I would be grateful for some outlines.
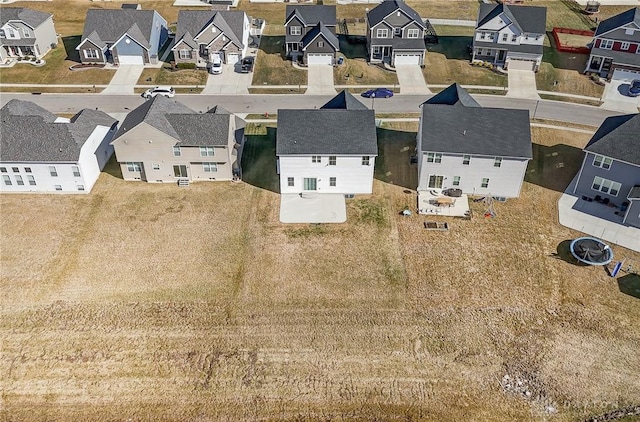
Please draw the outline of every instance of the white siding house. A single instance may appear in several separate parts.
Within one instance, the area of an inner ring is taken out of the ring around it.
[[[12,100],[0,110],[2,122],[0,160],[0,192],[89,193],[113,152],[110,142],[116,132],[117,121],[103,112],[87,109],[83,110],[71,119],[58,118],[44,109],[30,102],[17,100]]]

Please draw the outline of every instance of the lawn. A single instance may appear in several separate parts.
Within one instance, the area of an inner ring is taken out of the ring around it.
[[[334,67],[334,81],[336,85],[355,85],[359,84],[368,85],[373,85],[377,84],[386,86],[390,86],[398,84],[397,75],[393,72],[385,70],[380,67],[375,65],[371,65],[366,62],[366,46],[363,44],[349,44],[344,36],[339,36],[340,44],[340,51],[339,56],[344,56],[344,64]]]
[[[261,39],[256,61],[252,83],[254,85],[306,85],[307,81],[307,72],[294,68],[290,60],[284,59],[284,36],[263,36]]]
[[[536,75],[537,90],[558,92],[574,94],[600,98],[604,92],[604,87],[596,84],[590,78],[575,70],[556,68],[550,63],[542,61],[540,69]]]
[[[497,217],[449,221],[452,229],[444,234],[422,231],[423,216],[403,217],[397,213],[406,206],[415,207],[415,195],[403,185],[415,184],[415,167],[404,168],[414,146],[415,124],[401,123],[379,128],[380,155],[373,194],[348,201],[348,223],[335,225],[283,225],[278,222],[279,196],[266,186],[226,182],[193,184],[187,188],[123,181],[113,161],[89,195],[1,195],[0,318],[3,419],[12,420],[283,420],[303,419],[366,420],[583,420],[608,410],[636,403],[640,393],[638,342],[640,338],[640,297],[623,293],[602,268],[574,266],[557,249],[578,234],[557,224],[557,198],[581,163],[581,149],[590,135],[533,128],[534,160],[528,168],[521,198],[496,205]],[[275,180],[274,137],[267,129],[251,128],[243,162],[248,180]],[[532,395],[517,394],[499,384],[505,375],[522,382]],[[612,246],[616,255],[640,262],[640,254]],[[481,216],[485,205],[473,202],[474,216]]]
[[[186,69],[174,71],[167,67],[160,68],[145,68],[142,73],[136,85],[194,85],[201,86],[206,85],[208,74],[206,70],[202,69]]]

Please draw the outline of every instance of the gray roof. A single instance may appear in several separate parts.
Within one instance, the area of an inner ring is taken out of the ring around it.
[[[8,22],[17,20],[22,21],[33,28],[37,27],[53,15],[51,14],[25,8],[2,7],[0,11],[0,25],[3,25]]]
[[[605,120],[583,150],[589,152],[598,154],[629,163],[640,166],[640,114],[625,115],[610,117]]]
[[[415,10],[410,7],[402,0],[385,0],[366,14],[371,28],[381,22],[386,17],[397,10],[401,10],[421,27],[425,27],[423,20]]]
[[[455,93],[452,86],[443,91],[441,99],[435,96],[435,103],[427,101],[422,106],[422,146],[422,151],[428,151],[446,153],[507,157],[532,159],[532,150],[529,117],[529,110],[521,110],[480,107],[473,99],[467,98],[468,94],[460,86],[455,86]]]
[[[632,187],[627,197],[629,199],[640,199],[640,187],[639,185],[635,185],[637,186]]]
[[[543,54],[543,45],[523,44],[503,44],[491,42],[481,41],[474,40],[473,45],[475,47],[481,47],[497,49],[501,49],[505,50],[509,52],[514,52],[530,54],[534,54],[538,55]]]
[[[523,32],[528,33],[533,33],[544,34],[546,30],[546,8],[535,6],[519,6],[507,5],[503,3],[495,5],[493,4],[482,3],[480,5],[477,23],[476,27],[479,27],[497,16],[503,13]]]
[[[143,122],[176,139],[176,145],[185,146],[205,146],[228,145],[230,117],[229,113],[217,112],[215,107],[213,112],[203,113],[198,113],[181,103],[163,96],[156,96],[130,112],[125,119],[115,136],[114,140]]]
[[[1,128],[0,133],[0,161],[7,162],[78,162],[80,151],[89,136],[98,125],[112,127],[117,121],[105,113],[97,110],[85,109],[76,114],[68,123],[55,123],[56,116],[32,102],[12,99],[0,111]]]
[[[286,7],[286,15],[285,22],[289,21],[294,13],[305,26],[314,26],[321,22],[328,26],[336,26],[336,5],[292,5],[288,4]]]
[[[632,22],[634,22],[640,28],[640,7],[636,7],[614,16],[604,20],[600,22],[595,32],[594,36],[598,36]]]
[[[384,39],[378,38],[371,38],[371,45],[375,45],[392,46],[394,50],[411,51],[422,51],[426,50],[424,38],[403,38],[396,37],[392,38],[388,38]]]
[[[476,102],[467,91],[458,84],[454,83],[422,104],[437,104],[454,106],[475,107],[481,107],[479,103]]]
[[[240,48],[245,48],[242,42],[243,36],[243,25],[245,16],[245,12],[241,11],[220,11],[190,10],[181,10],[178,14],[178,20],[176,34],[176,46],[181,39],[194,49],[198,46],[194,39],[201,31],[211,23],[217,27],[236,45]]]
[[[151,48],[150,41],[153,30],[153,19],[156,12],[152,10],[120,9],[89,9],[87,13],[82,37],[82,41],[88,39],[100,48],[104,48],[107,43],[113,43],[127,33],[134,39],[147,49]]]
[[[612,58],[613,63],[622,64],[640,67],[640,54],[636,54],[628,52],[609,50],[598,48],[592,48],[590,54],[600,56],[607,58]]]
[[[276,140],[276,155],[362,155],[377,156],[377,141],[374,110],[315,109],[309,110],[285,110],[278,110]]]
[[[343,90],[321,107],[321,109],[335,109],[358,110],[367,110],[369,109],[356,98],[346,90]]]
[[[319,35],[323,37],[333,46],[335,50],[339,50],[339,41],[336,35],[335,35],[321,22],[314,27],[303,37],[301,41],[304,49]]]

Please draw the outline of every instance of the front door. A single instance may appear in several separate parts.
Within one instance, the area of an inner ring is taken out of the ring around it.
[[[307,191],[316,191],[317,189],[317,179],[315,178],[304,178],[303,183],[303,189]]]
[[[188,177],[187,170],[187,166],[185,165],[174,165],[173,167],[174,173],[174,177],[179,178],[186,178]]]
[[[505,50],[499,50],[498,57],[497,56],[497,61],[500,62],[504,61],[505,54]]]
[[[444,176],[438,175],[429,175],[429,180],[428,187],[431,188],[441,189],[442,187]]]

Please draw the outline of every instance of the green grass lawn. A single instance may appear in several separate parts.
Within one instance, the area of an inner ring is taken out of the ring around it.
[[[246,139],[242,153],[242,177],[245,182],[251,185],[259,187],[263,189],[278,193],[279,191],[279,178],[276,171],[276,157],[275,153],[276,143],[276,131],[275,127],[258,123],[248,123],[245,129]]]

